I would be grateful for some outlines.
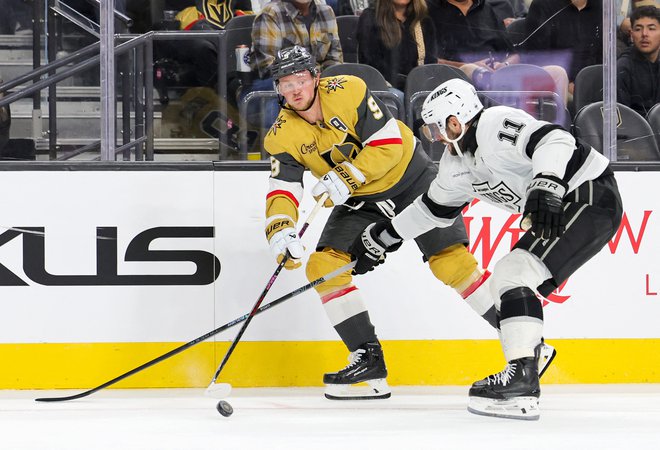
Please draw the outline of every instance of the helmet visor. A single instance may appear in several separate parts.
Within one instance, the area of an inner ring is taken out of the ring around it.
[[[445,128],[440,126],[440,124],[436,122],[429,124],[424,124],[421,128],[422,133],[425,137],[425,138],[431,142],[446,142],[447,140],[445,133]]]
[[[314,80],[309,71],[305,70],[303,71],[294,73],[292,76],[288,76],[276,81],[277,91],[283,95],[286,94],[303,89],[307,86],[312,84]]]

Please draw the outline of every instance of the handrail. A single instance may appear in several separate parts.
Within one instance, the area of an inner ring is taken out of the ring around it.
[[[85,58],[90,55],[99,52],[100,46],[99,42],[95,42],[64,57],[53,61],[44,66],[40,66],[37,68],[10,81],[0,84],[0,92],[6,92],[6,91],[22,84],[40,77],[49,72],[72,63],[75,63],[77,60]]]
[[[133,20],[129,17],[121,12],[115,9],[113,10],[115,18],[120,20],[121,21],[128,27],[132,26],[133,22]],[[94,5],[95,7],[100,8],[100,0],[87,0],[87,2]]]
[[[0,100],[0,107],[4,106],[57,83],[62,80],[79,73],[99,63],[100,59],[100,54],[93,57],[48,77],[26,87],[20,91],[9,95]],[[151,39],[152,31],[117,46],[115,52],[117,55],[122,54]],[[37,71],[44,71],[48,72],[53,70],[52,66],[53,62],[39,68]],[[31,76],[30,79],[35,78]]]
[[[100,60],[99,54],[91,58],[86,57],[100,50],[99,43],[94,43],[72,54],[35,69],[16,79],[0,85],[0,93],[30,80],[34,79],[65,65],[75,62],[84,57],[84,61],[26,87],[20,91],[9,95],[0,100],[0,107],[4,106],[50,86],[56,83],[96,65]],[[183,33],[172,31],[150,31],[118,45],[115,50],[116,55],[123,54],[149,41],[158,40],[165,40],[175,35],[182,40],[191,40],[201,38],[216,38],[221,31],[200,31]]]
[[[206,39],[218,43],[218,73],[222,73],[226,68],[225,58],[221,56],[223,50],[222,46],[225,30],[218,31],[186,31],[185,33],[173,31],[151,31],[141,35],[131,35],[128,41],[118,44],[115,48],[115,55],[122,55],[135,49],[140,60],[136,62],[141,81],[136,84],[136,139],[125,143],[120,148],[115,148],[116,153],[136,147],[136,157],[141,159],[143,154],[142,144],[144,144],[144,156],[148,161],[154,157],[153,97],[153,41],[177,39],[184,40]],[[0,107],[7,105],[48,88],[51,92],[49,94],[49,120],[55,120],[56,114],[54,107],[54,89],[58,82],[98,65],[101,59],[99,43],[94,43],[63,58],[56,59],[21,76],[16,79],[0,85],[0,92],[4,92],[27,81],[34,80],[33,84],[27,86],[0,99]],[[51,159],[57,159],[53,150],[56,145],[56,124],[50,123],[50,132]],[[226,92],[226,79],[219,77],[219,92]],[[126,39],[126,35],[115,35],[116,41]],[[57,69],[70,64],[74,65],[56,72]],[[226,117],[226,105],[220,105]],[[138,98],[144,91],[144,101]],[[75,156],[70,152],[65,158]],[[83,148],[81,153],[90,149]],[[139,109],[139,115],[144,117],[137,118]],[[137,89],[138,83],[141,89]]]
[[[99,39],[100,36],[99,31],[101,26],[78,11],[67,4],[59,1],[56,6],[51,6],[50,9],[54,12],[62,16],[81,28]]]

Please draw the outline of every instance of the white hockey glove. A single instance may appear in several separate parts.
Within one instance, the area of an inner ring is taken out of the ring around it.
[[[523,217],[521,228],[525,229],[528,225],[529,219],[531,219],[531,231],[536,238],[549,239],[562,236],[564,232],[566,223],[563,206],[563,199],[569,186],[564,181],[553,175],[542,173],[534,177],[527,189],[527,199],[522,217]]]
[[[287,217],[279,217],[267,224],[266,231],[266,236],[270,246],[271,252],[276,258],[279,265],[287,251],[290,255],[284,267],[288,270],[299,268],[302,264],[300,260],[304,253],[304,248],[297,234],[293,220]]]
[[[396,251],[402,245],[403,241],[393,228],[390,221],[379,221],[371,224],[367,226],[358,238],[354,241],[349,250],[353,260],[357,261],[353,269],[352,274],[357,275],[364,274],[374,269],[374,267],[384,262],[386,252]]]
[[[322,177],[312,190],[312,194],[316,199],[325,192],[328,192],[329,196],[323,206],[330,207],[342,204],[366,181],[366,178],[358,169],[348,162],[344,162],[336,166]]]

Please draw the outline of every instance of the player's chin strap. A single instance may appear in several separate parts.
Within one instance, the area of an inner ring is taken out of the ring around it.
[[[287,105],[285,101],[284,96],[281,95],[278,89],[278,100],[279,106],[283,109],[285,109],[296,112],[303,112],[308,110],[313,106],[317,96],[319,84],[317,80],[314,91],[314,96],[308,107],[303,109],[298,109],[292,108]]]
[[[450,139],[446,136],[444,136],[446,141],[452,144],[452,146],[458,155],[459,157],[463,157],[463,153],[460,147],[458,142],[463,138],[466,132],[467,128],[467,126],[459,122],[459,123],[461,127],[461,132],[459,136],[455,139]]]

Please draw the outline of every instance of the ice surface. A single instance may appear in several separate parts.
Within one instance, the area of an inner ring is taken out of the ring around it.
[[[323,398],[321,388],[234,389],[229,400],[235,413],[226,419],[215,410],[216,400],[203,396],[203,389],[113,390],[102,391],[80,400],[60,403],[36,403],[35,397],[67,395],[74,391],[0,391],[0,449],[61,450],[148,449],[160,450],[229,449],[362,449],[480,449],[489,450],[508,449],[552,450],[585,449],[660,449],[660,384],[640,384],[636,385],[544,385],[541,401],[541,418],[537,423],[476,416],[467,412],[467,387],[393,387],[392,399],[375,401],[331,401]]]

